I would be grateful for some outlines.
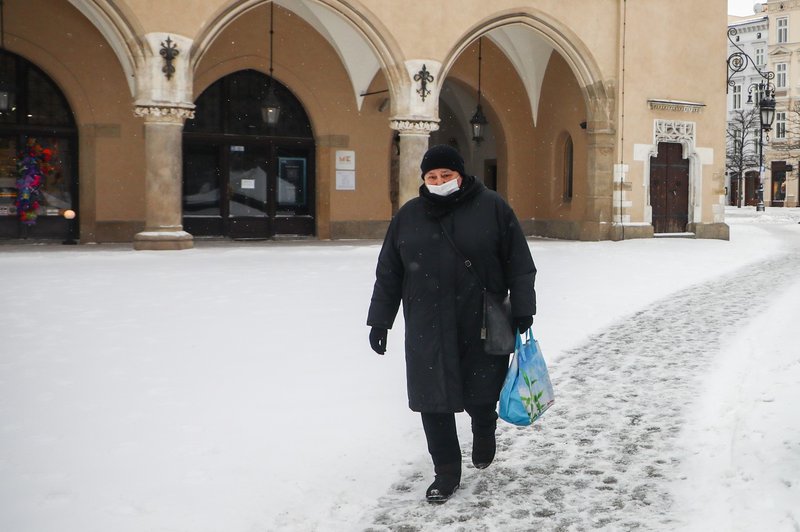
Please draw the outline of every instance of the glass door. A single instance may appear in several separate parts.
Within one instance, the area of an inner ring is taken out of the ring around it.
[[[272,184],[274,188],[274,212],[273,216],[274,234],[307,235],[314,235],[314,202],[315,192],[313,188],[313,181],[310,177],[314,174],[312,151],[312,147],[300,145],[276,144],[274,151],[274,165],[275,171]]]
[[[271,214],[270,196],[268,188],[268,174],[275,174],[270,167],[271,149],[269,143],[244,145],[230,145],[227,155],[227,185],[229,236],[236,238],[265,238],[271,235],[270,213]]]

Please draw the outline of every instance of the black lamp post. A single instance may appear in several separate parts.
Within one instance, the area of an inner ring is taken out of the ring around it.
[[[758,93],[762,96],[758,104],[760,115],[759,146],[759,182],[757,211],[761,212],[765,211],[765,206],[763,201],[764,185],[764,163],[763,159],[764,133],[767,132],[767,140],[769,140],[769,136],[775,116],[775,108],[774,89],[770,82],[763,82],[751,85],[748,94],[754,86],[758,86]],[[749,93],[748,102],[753,101]]]
[[[727,33],[729,42],[738,50],[729,55],[727,59],[728,74],[727,85],[731,87],[736,85],[733,76],[744,71],[750,63],[762,79],[760,82],[751,84],[748,89],[748,103],[753,104],[753,91],[755,90],[757,95],[760,114],[759,145],[759,183],[757,211],[765,211],[763,200],[764,166],[763,155],[764,133],[767,132],[767,141],[769,141],[769,136],[775,116],[775,88],[772,82],[775,76],[774,71],[761,71],[753,60],[732,38],[738,34],[737,28],[729,28]]]

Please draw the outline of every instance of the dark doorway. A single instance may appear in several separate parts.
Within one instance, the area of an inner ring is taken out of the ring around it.
[[[750,171],[745,174],[743,179],[738,179],[734,174],[731,178],[730,183],[730,206],[741,206],[743,205],[752,206],[757,205],[758,201],[757,193],[758,189],[758,173],[755,171]],[[744,183],[744,193],[742,197],[739,197],[740,191],[740,185]]]
[[[688,223],[689,160],[682,157],[682,145],[677,143],[658,143],[658,156],[650,158],[650,202],[652,209],[652,221],[655,233],[685,233]]]
[[[0,49],[0,239],[77,239],[79,227],[77,129],[72,111],[59,87],[37,67],[22,57]],[[32,194],[37,208],[27,210],[36,219],[23,224],[17,204],[21,181],[17,164],[21,157],[33,152],[48,155],[46,170],[40,174],[35,190],[23,184],[22,190]],[[76,217],[70,221],[64,217],[65,211],[74,211]]]
[[[497,159],[485,159],[484,162],[484,170],[483,181],[485,186],[493,191],[497,191]]]
[[[773,161],[771,164],[771,201],[770,205],[776,207],[780,207],[784,206],[786,198],[786,181],[787,173],[793,168],[784,161]]]
[[[208,88],[197,100],[196,118],[188,122],[184,134],[183,223],[185,230],[197,236],[225,236],[233,238],[268,238],[278,235],[314,235],[316,231],[315,216],[315,146],[309,120],[301,104],[286,87],[259,72],[248,70],[226,76]],[[270,92],[280,108],[279,122],[271,126],[262,114],[262,104]]]
[[[745,174],[744,204],[748,206],[756,206],[758,202],[759,175],[757,171],[750,171]]]

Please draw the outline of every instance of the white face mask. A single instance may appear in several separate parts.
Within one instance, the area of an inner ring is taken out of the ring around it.
[[[430,193],[441,196],[447,196],[459,190],[458,177],[451,180],[440,185],[435,185],[425,184]]]

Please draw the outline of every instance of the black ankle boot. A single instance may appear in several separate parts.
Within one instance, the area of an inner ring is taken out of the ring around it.
[[[461,470],[461,463],[435,466],[435,480],[429,487],[426,492],[426,498],[429,503],[439,504],[447,501],[460,486]]]
[[[472,461],[475,467],[479,469],[483,469],[489,466],[492,462],[496,453],[496,441],[495,437],[497,414],[493,409],[489,410],[487,408],[487,412],[480,414],[476,413],[472,418],[473,445],[472,456]]]
[[[496,453],[496,441],[494,433],[490,435],[481,436],[477,435],[473,436],[473,440],[472,461],[474,466],[478,469],[483,469],[489,466],[492,462]]]

